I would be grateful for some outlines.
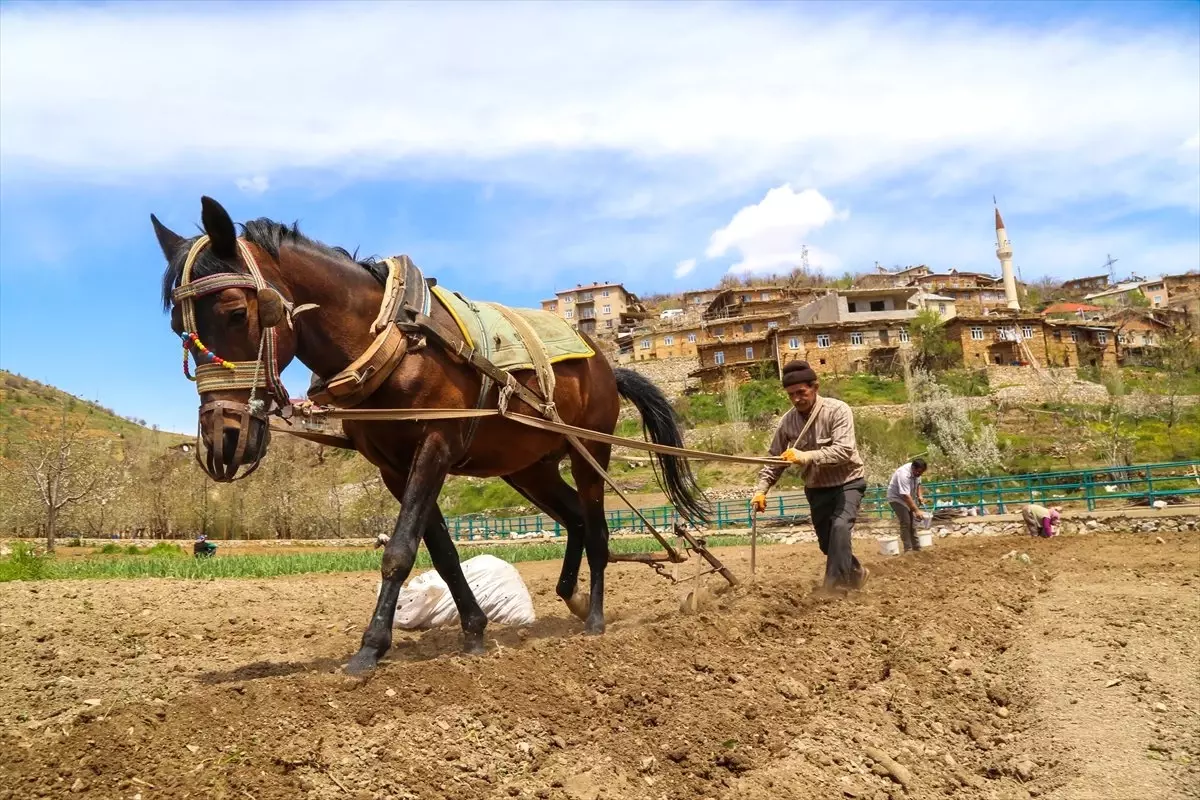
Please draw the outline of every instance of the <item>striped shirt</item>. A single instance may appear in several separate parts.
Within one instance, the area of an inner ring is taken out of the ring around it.
[[[801,441],[796,441],[809,418],[793,407],[783,416],[768,451],[771,456],[778,456],[789,448],[816,451],[814,461],[802,468],[805,488],[824,488],[844,485],[851,481],[865,477],[864,463],[857,448],[852,410],[844,401],[826,397],[818,397],[817,404],[810,414],[815,414],[815,419]],[[756,493],[764,493],[779,480],[788,465],[767,465],[760,470]]]

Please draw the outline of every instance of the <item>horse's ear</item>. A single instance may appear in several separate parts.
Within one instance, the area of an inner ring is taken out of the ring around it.
[[[236,252],[236,233],[232,219],[226,211],[218,202],[207,196],[202,196],[202,221],[205,232],[210,238],[210,244],[214,253],[221,258],[233,258]]]
[[[185,241],[182,237],[178,235],[165,226],[158,220],[153,213],[150,217],[156,236],[165,257],[169,262],[173,258]]]

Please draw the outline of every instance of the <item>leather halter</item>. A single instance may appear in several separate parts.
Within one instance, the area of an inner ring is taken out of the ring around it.
[[[244,465],[242,461],[249,438],[252,419],[260,421],[262,437],[268,437],[268,403],[273,400],[276,404],[275,411],[282,416],[290,416],[291,404],[279,374],[276,333],[272,325],[263,325],[260,317],[261,336],[256,361],[227,361],[223,363],[197,364],[195,380],[198,394],[243,389],[250,389],[248,403],[220,400],[201,403],[198,413],[196,460],[210,477],[219,482],[227,482],[246,477],[258,468],[266,448],[260,446],[258,456],[241,475],[236,474]],[[194,305],[194,299],[232,288],[240,288],[258,293],[272,288],[265,281],[249,247],[241,237],[237,241],[238,250],[250,273],[223,273],[192,280],[191,271],[197,258],[211,240],[203,234],[193,243],[185,260],[179,285],[172,293],[173,302],[180,306],[184,332],[198,333]],[[236,450],[229,464],[224,461],[224,422],[227,413],[239,415],[240,425]],[[209,433],[212,447],[204,458],[201,426],[204,413],[213,412]],[[256,398],[259,388],[265,389],[266,400]],[[290,307],[286,318],[290,324],[293,311]]]

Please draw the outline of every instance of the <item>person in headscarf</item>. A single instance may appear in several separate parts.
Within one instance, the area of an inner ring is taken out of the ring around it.
[[[1058,534],[1058,527],[1062,511],[1057,507],[1048,508],[1037,504],[1029,504],[1022,508],[1021,515],[1028,533],[1033,536],[1048,538]]]

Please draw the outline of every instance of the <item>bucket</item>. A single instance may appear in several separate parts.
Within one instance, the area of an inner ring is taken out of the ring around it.
[[[931,531],[920,531],[917,533],[918,543],[920,548],[924,549],[932,546],[934,537]]]
[[[901,550],[899,537],[892,537],[886,537],[878,539],[879,551],[881,555],[899,555]]]

